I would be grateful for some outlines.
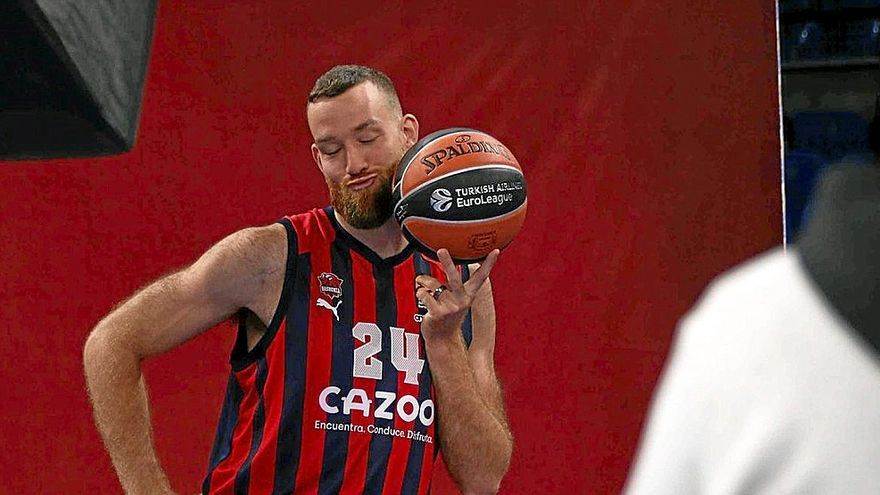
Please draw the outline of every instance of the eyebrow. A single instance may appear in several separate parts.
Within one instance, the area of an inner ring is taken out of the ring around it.
[[[354,127],[354,131],[357,132],[361,131],[369,127],[380,123],[377,119],[371,118]],[[328,136],[319,139],[315,141],[315,144],[322,144],[328,142],[335,141],[338,139],[332,136]]]
[[[372,125],[378,124],[379,122],[378,120],[371,118],[357,126],[354,130],[356,131],[360,131]]]

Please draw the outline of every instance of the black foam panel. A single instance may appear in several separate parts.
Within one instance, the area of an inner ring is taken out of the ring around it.
[[[115,154],[130,150],[135,142],[157,4],[157,0],[0,0],[0,160],[95,156]]]

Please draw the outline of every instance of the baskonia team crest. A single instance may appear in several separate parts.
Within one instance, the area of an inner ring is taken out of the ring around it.
[[[341,285],[342,287],[343,280],[333,273],[323,272],[317,277],[319,284],[319,288],[322,295],[328,299],[319,296],[316,302],[316,306],[326,309],[330,311],[338,322],[340,319],[338,312],[340,304],[342,303],[341,298],[335,305],[331,304],[333,300],[341,297],[342,293]]]
[[[330,301],[342,296],[342,292],[341,285],[342,287],[343,280],[333,273],[323,272],[317,277],[321,293],[330,299]]]

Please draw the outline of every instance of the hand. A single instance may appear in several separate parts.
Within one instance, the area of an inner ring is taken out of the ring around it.
[[[438,280],[428,275],[420,275],[415,279],[417,287],[416,296],[429,309],[422,323],[422,334],[426,341],[442,339],[460,338],[460,328],[476,294],[488,278],[491,271],[499,256],[499,250],[493,250],[482,263],[479,269],[472,273],[468,281],[463,284],[459,273],[447,249],[439,249],[437,254],[446,276],[447,284],[443,284]]]

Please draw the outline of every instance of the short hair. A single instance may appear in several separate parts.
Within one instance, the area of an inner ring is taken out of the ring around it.
[[[329,70],[316,80],[315,84],[308,97],[308,102],[313,103],[321,98],[332,98],[363,82],[368,81],[374,83],[381,92],[385,94],[392,109],[402,113],[402,108],[395,88],[390,78],[379,70],[359,65],[337,65]]]

